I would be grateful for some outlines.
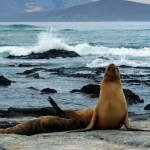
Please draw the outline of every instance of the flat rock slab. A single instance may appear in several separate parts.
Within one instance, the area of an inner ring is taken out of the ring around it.
[[[50,149],[55,150],[77,150],[81,149],[92,150],[105,149],[103,150],[110,149],[134,149],[138,150],[143,149],[149,149],[150,147],[150,142],[149,140],[150,134],[145,132],[145,133],[140,132],[140,133],[135,132],[119,131],[115,130],[117,131],[96,131],[81,133],[65,133],[67,132],[55,133],[43,134],[27,137],[28,136],[12,135],[1,135],[0,138],[0,147],[1,149],[14,150],[18,150],[16,149],[22,150],[26,150],[30,149],[35,150],[43,150],[41,149],[48,150]]]
[[[61,132],[55,133],[39,134],[31,136],[26,136],[10,134],[11,135],[7,134],[0,135],[0,149],[9,150],[28,150],[30,149],[35,150],[50,150],[48,149],[57,150],[89,150],[105,150],[107,149],[112,150],[117,149],[115,150],[122,149],[133,150],[150,149],[150,132],[147,132],[127,131],[123,128],[119,130],[97,130],[89,132],[72,132],[74,133]],[[147,115],[136,115],[130,117],[130,122],[134,127],[143,128],[149,130],[150,130],[150,114],[145,114]]]

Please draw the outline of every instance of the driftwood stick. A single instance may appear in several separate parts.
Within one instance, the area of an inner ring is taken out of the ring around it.
[[[48,100],[50,103],[56,111],[58,114],[59,115],[65,115],[64,111],[61,109],[51,97],[50,96]]]

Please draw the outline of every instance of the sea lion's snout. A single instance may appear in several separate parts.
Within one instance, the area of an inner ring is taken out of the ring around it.
[[[109,67],[106,68],[105,74],[105,78],[106,77],[110,79],[113,80],[119,77],[119,71],[115,64],[111,64],[107,66]]]
[[[116,70],[117,66],[116,68],[115,64],[110,64],[107,69],[107,72],[112,75],[114,75],[116,73],[117,69]]]

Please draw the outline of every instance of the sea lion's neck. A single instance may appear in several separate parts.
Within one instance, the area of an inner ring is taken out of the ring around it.
[[[122,93],[122,88],[121,81],[119,80],[109,80],[105,78],[104,77],[101,83],[100,93],[99,98],[97,105],[97,107],[101,104],[99,103],[107,102],[109,102],[105,100],[108,99],[106,100],[110,100],[108,101],[111,102],[112,96],[118,95],[118,93]]]

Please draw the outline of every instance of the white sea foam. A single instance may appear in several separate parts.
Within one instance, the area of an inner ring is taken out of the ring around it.
[[[68,44],[67,44],[66,40],[61,37],[56,33],[52,27],[49,31],[40,33],[37,37],[37,42],[30,46],[21,46],[23,47],[15,46],[1,46],[0,49],[0,56],[3,57],[7,55],[14,55],[18,56],[23,55],[27,55],[33,52],[37,53],[38,52],[43,52],[52,49],[59,49],[63,50],[74,51],[78,53],[79,55],[83,56],[94,55],[98,57],[91,62],[86,65],[89,67],[93,67],[104,66],[111,62],[114,62],[115,64],[122,65],[133,66],[135,67],[140,65],[149,66],[150,50],[150,48],[147,47],[139,49],[129,48],[123,48],[125,47],[119,48],[113,48],[100,45],[98,46],[92,46],[87,43],[82,43],[72,46]],[[100,58],[102,57],[106,58],[105,60]],[[144,61],[139,61],[139,60],[143,60]]]
[[[63,39],[58,37],[51,33],[53,32],[49,31],[45,32],[43,32],[38,35],[37,38],[37,42],[32,45],[32,46],[2,46],[0,48],[0,56],[3,56],[4,54],[4,53],[8,55],[13,55],[18,56],[23,55],[27,55],[33,52],[37,53],[38,52],[42,52],[52,49],[57,49],[70,50],[71,48],[68,44],[67,45]]]
[[[126,66],[139,67],[137,66],[141,67],[139,66],[145,66],[146,65],[147,67],[147,64],[142,64],[144,65],[140,64],[139,63],[139,62],[135,60],[121,59],[123,58],[119,59],[115,59],[107,60],[105,61],[99,58],[96,59],[92,61],[92,62],[87,64],[87,67],[93,67],[91,68],[96,67],[106,67],[108,64],[113,63],[117,65],[118,66],[122,66],[122,65]]]

